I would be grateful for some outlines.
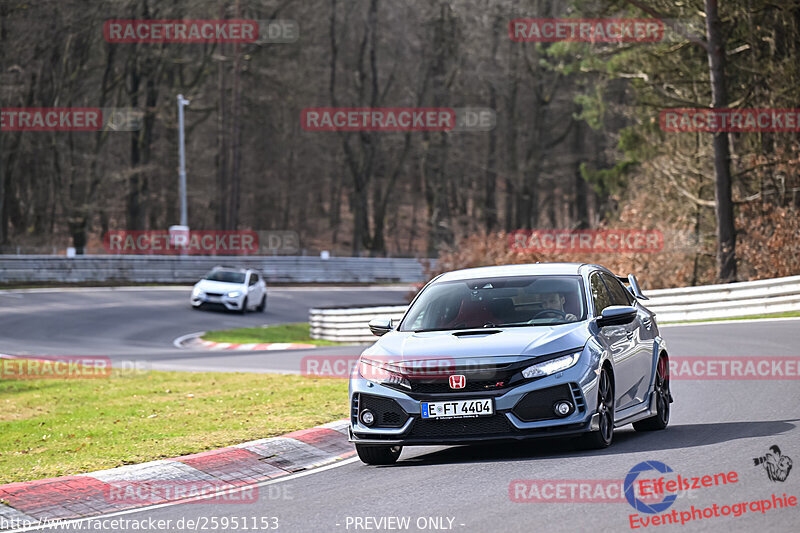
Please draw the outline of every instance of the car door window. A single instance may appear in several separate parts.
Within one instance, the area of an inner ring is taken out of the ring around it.
[[[258,275],[256,274],[251,274],[250,278],[249,283],[250,286],[255,285],[258,281]]]
[[[616,278],[604,273],[601,275],[610,293],[612,305],[631,306],[631,300],[628,292]]]
[[[608,292],[602,280],[598,274],[593,274],[590,279],[591,291],[595,309],[595,315],[598,317],[605,308],[611,305],[611,300]]]

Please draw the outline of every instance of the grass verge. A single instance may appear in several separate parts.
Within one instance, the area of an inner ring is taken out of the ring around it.
[[[672,324],[681,324],[689,323],[710,322],[727,321],[744,320],[761,319],[770,318],[781,318],[800,317],[800,311],[790,311],[781,313],[749,315],[747,316],[722,318],[708,319],[664,322],[663,325]]]
[[[85,472],[194,453],[307,428],[346,417],[348,413],[347,380],[269,374],[168,372],[123,370],[114,369],[109,378],[95,379],[0,380],[0,484]]]
[[[308,323],[292,323],[265,327],[245,328],[206,332],[201,339],[214,342],[237,343],[241,344],[256,343],[301,343],[325,346],[330,345],[340,345],[344,343],[310,338],[310,328]]]

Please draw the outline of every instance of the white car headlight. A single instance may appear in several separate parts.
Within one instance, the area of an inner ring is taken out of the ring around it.
[[[193,289],[192,294],[193,296],[197,296],[203,293],[203,291],[197,286],[196,285]]]
[[[574,353],[543,362],[535,364],[523,370],[522,373],[525,378],[531,378],[545,376],[568,369],[576,364],[580,356],[580,352]]]
[[[227,297],[232,298],[237,298],[242,295],[242,292],[240,291],[232,291],[227,293]]]
[[[363,378],[377,383],[400,386],[407,389],[411,389],[411,387],[409,379],[397,372],[391,370],[385,365],[380,362],[367,359],[360,359],[358,366],[358,372]]]

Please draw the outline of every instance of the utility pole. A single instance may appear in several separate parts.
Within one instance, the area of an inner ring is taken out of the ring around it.
[[[187,216],[187,202],[185,156],[184,118],[184,106],[190,105],[190,101],[184,98],[182,94],[177,95],[179,128],[179,184],[180,206],[180,225],[185,227],[188,225]]]

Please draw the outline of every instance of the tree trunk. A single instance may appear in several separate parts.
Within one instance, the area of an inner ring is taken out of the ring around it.
[[[496,227],[498,222],[497,205],[496,201],[497,163],[496,146],[497,148],[497,135],[496,128],[492,128],[488,133],[488,142],[486,162],[484,197],[484,225],[487,233],[492,232]],[[496,91],[494,85],[490,82],[489,86],[490,96],[489,104],[491,109],[496,109]]]
[[[212,201],[215,208],[215,217],[217,228],[222,229],[227,228],[228,214],[228,166],[227,117],[226,64],[224,59],[225,47],[224,43],[219,43],[219,52],[221,57],[218,64],[218,88],[217,133],[216,176],[216,185],[217,197]],[[224,2],[220,1],[219,8],[219,18],[224,20],[225,16]]]
[[[241,176],[240,175],[241,115],[240,111],[241,95],[241,53],[240,42],[235,42],[234,47],[233,80],[233,99],[231,113],[232,124],[230,137],[231,141],[230,201],[229,205],[227,229],[235,230],[238,226],[239,218]],[[240,1],[236,0],[235,7],[235,19],[241,19]]]
[[[589,227],[589,221],[587,195],[587,185],[581,174],[580,170],[582,159],[584,153],[584,129],[580,120],[576,120],[574,135],[573,151],[573,155],[575,159],[574,168],[574,178],[575,200],[571,204],[574,210],[572,214],[572,223],[576,229],[585,229]]]
[[[736,241],[732,195],[729,138],[727,132],[715,132],[713,139],[715,175],[715,200],[717,228],[717,257],[718,277],[720,282],[730,282],[736,280],[736,268],[735,247]],[[727,107],[727,93],[725,69],[725,50],[716,0],[705,0],[707,29],[708,55],[712,93],[712,105],[714,109]]]

